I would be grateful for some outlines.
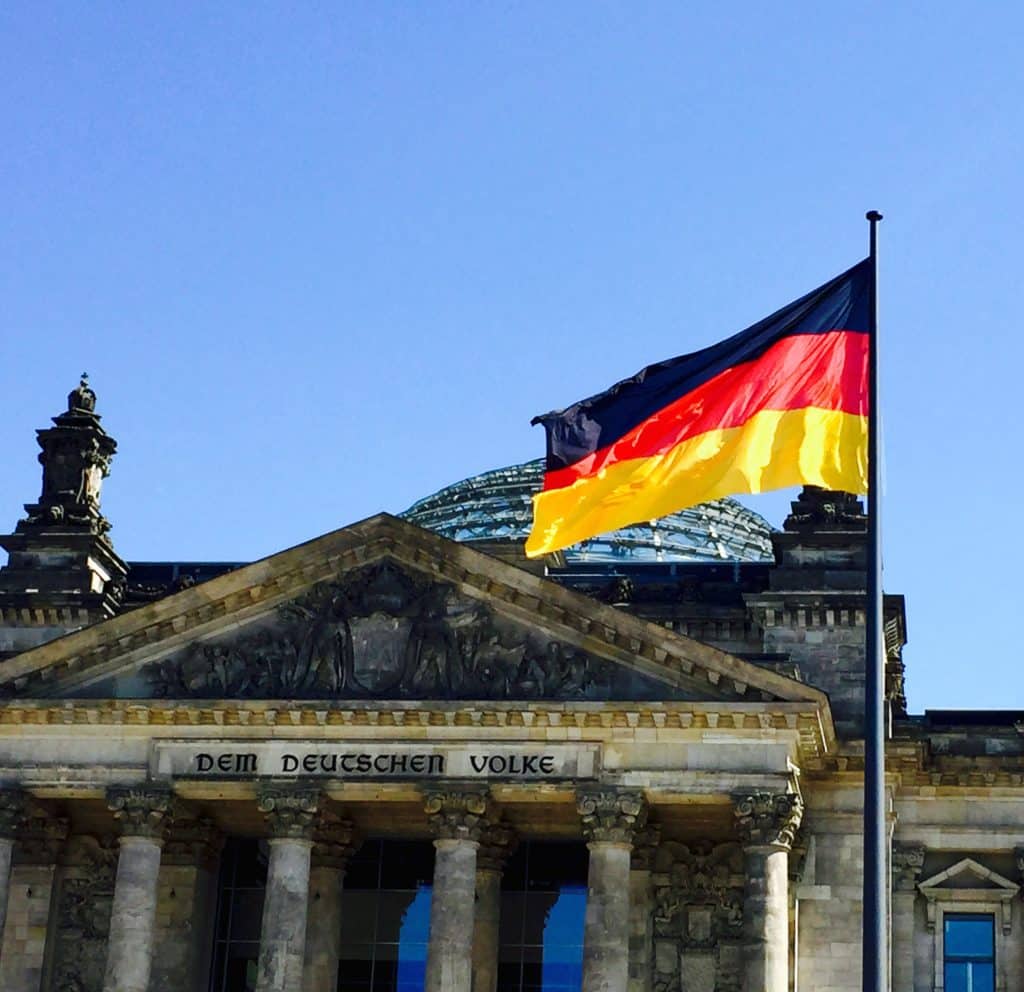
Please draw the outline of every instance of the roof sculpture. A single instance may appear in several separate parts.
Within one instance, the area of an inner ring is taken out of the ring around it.
[[[567,563],[600,562],[617,563],[730,561],[763,562],[774,559],[770,538],[773,528],[765,519],[729,498],[695,506],[653,521],[637,524],[579,543],[564,552]],[[540,459],[482,473],[446,487],[416,502],[399,516],[450,539],[464,543],[525,541],[532,523],[532,495],[542,487],[543,463]]]

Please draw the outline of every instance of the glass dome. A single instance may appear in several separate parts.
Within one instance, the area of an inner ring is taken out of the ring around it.
[[[762,517],[730,498],[685,509],[657,520],[634,525],[577,544],[563,552],[568,563],[597,562],[614,563],[728,561],[760,562],[772,560],[771,525]],[[538,460],[482,473],[449,486],[416,502],[400,515],[412,523],[459,542],[524,542],[532,524],[532,495],[541,489],[544,462]]]

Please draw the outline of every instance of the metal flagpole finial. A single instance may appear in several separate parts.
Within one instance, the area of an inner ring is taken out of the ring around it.
[[[867,220],[873,223],[877,223],[883,219],[883,214],[876,210],[869,210],[865,216]]]

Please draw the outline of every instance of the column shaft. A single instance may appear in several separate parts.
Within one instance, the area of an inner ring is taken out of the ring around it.
[[[317,866],[310,870],[308,921],[305,946],[304,992],[336,992],[339,966],[341,920],[341,903],[343,888],[344,870],[334,866]]]
[[[269,840],[270,853],[262,923],[256,992],[302,992],[310,876],[311,839],[288,837],[274,837]]]
[[[501,883],[502,875],[500,870],[488,868],[476,870],[476,899],[472,953],[472,992],[495,992],[497,986],[498,966]]]
[[[162,841],[158,838],[139,836],[121,836],[108,940],[108,951],[103,992],[147,992],[153,955],[154,935]]]
[[[471,992],[475,904],[477,840],[439,838],[434,841],[436,848],[431,910],[430,935],[426,969],[425,992]]]
[[[629,967],[629,908],[631,844],[622,842],[592,841],[588,843],[589,852],[588,887],[584,929],[583,992],[626,992]]]
[[[789,954],[788,850],[754,848],[746,850],[746,867],[747,871],[744,916],[746,934],[744,992],[788,992]]]

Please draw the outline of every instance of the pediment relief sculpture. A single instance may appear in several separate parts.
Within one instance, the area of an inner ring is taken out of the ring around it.
[[[479,700],[575,699],[644,698],[681,698],[680,691],[641,676],[611,662],[504,618],[486,603],[458,593],[454,587],[404,570],[387,558],[335,581],[322,582],[300,597],[277,608],[272,617],[233,637],[197,642],[143,668],[150,695],[172,698],[474,699]]]

